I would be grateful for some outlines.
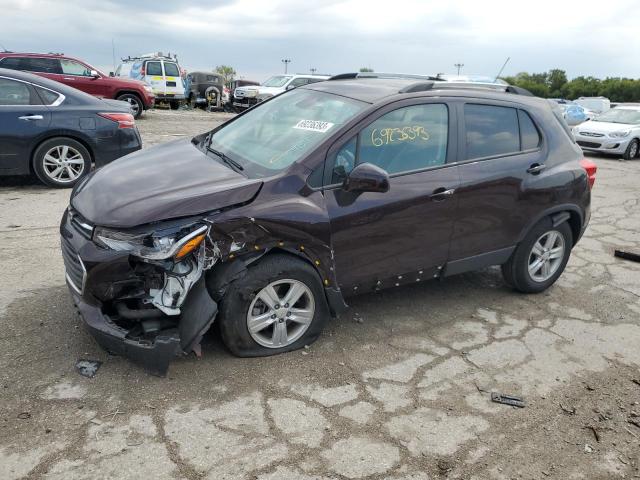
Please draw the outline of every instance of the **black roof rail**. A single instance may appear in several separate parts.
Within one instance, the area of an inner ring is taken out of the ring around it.
[[[436,89],[458,89],[462,90],[475,89],[503,92],[527,96],[536,96],[527,90],[520,87],[498,83],[485,82],[455,81],[448,81],[437,76],[406,74],[396,74],[369,72],[355,72],[335,75],[327,80],[330,81],[335,80],[358,79],[402,79],[409,80],[413,79],[422,81],[410,84],[400,89],[398,93],[411,93],[431,90]]]

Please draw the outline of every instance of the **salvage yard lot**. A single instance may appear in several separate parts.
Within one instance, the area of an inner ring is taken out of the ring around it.
[[[498,268],[350,299],[350,309],[330,324],[318,342],[308,349],[269,358],[239,359],[228,354],[214,330],[204,338],[202,358],[186,357],[172,362],[167,379],[153,377],[126,360],[105,354],[83,329],[64,284],[57,227],[70,191],[51,190],[29,181],[3,180],[0,189],[0,332],[0,479],[27,478],[66,479],[121,478],[306,480],[331,478],[420,479],[454,478],[599,479],[640,477],[640,264],[613,258],[614,247],[640,252],[640,161],[622,162],[611,158],[589,157],[598,164],[591,223],[558,283],[541,295],[520,295],[505,288]],[[145,147],[208,130],[231,115],[186,111],[150,111],[138,123]],[[104,362],[94,379],[83,378],[73,370],[78,358]],[[491,391],[522,396],[527,405],[521,410],[491,402]]]

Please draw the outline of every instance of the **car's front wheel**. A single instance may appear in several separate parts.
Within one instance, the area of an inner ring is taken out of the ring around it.
[[[34,170],[38,179],[46,185],[58,188],[69,188],[74,186],[81,178],[89,173],[91,169],[91,157],[89,151],[79,142],[70,138],[60,137],[44,141],[34,152],[33,161]]]
[[[310,344],[318,338],[330,315],[320,280],[314,268],[305,262],[288,255],[275,254],[266,257],[258,263],[249,267],[245,275],[229,285],[222,300],[219,314],[220,332],[225,345],[236,355],[247,357],[272,355],[298,349]]]
[[[124,94],[117,97],[117,100],[126,102],[130,104],[131,112],[134,118],[138,119],[142,115],[144,108],[143,102],[137,95],[131,94]]]
[[[566,221],[554,227],[549,218],[543,220],[531,229],[525,238],[518,246],[507,263],[502,266],[502,271],[506,282],[517,290],[526,293],[538,293],[544,291],[554,283],[563,272],[568,261],[573,244],[573,233]]]
[[[639,143],[637,139],[633,139],[629,144],[623,156],[624,160],[629,160],[637,157],[639,152]]]

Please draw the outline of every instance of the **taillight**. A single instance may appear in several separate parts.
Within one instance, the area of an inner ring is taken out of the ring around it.
[[[98,113],[99,116],[117,123],[119,129],[135,128],[135,121],[133,115],[128,113]]]
[[[592,188],[595,182],[595,177],[597,169],[597,165],[593,162],[585,158],[580,161],[580,165],[584,168],[586,172],[588,177],[589,187]]]

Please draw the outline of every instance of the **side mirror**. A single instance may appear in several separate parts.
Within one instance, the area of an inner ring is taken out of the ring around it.
[[[109,77],[115,77],[115,75],[113,71],[109,72]]]
[[[100,77],[99,73],[95,70],[91,70],[90,72],[90,76],[94,78],[100,78]]]
[[[286,90],[291,90],[297,87],[291,84],[289,84],[286,88]]]
[[[363,163],[358,165],[352,170],[343,183],[343,190],[350,192],[387,192],[389,189],[389,176],[387,172],[381,168],[370,163]]]

